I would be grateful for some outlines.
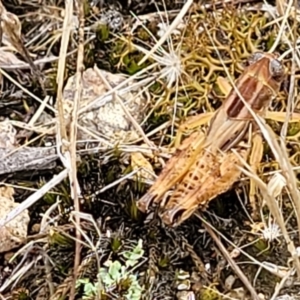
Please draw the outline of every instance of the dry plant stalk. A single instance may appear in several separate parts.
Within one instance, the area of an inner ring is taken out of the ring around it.
[[[230,255],[226,248],[222,243],[220,239],[216,234],[209,224],[198,215],[197,216],[203,223],[203,225],[214,241],[217,245],[221,252],[228,262],[241,281],[242,281],[247,288],[251,295],[252,299],[258,300],[260,299],[257,293],[254,288],[240,268],[235,262],[233,258]]]
[[[275,54],[257,52],[249,60],[249,65],[235,83],[236,88],[232,89],[222,105],[213,116],[206,136],[196,132],[184,141],[175,154],[168,162],[160,175],[150,189],[137,203],[140,210],[146,213],[151,203],[160,204],[162,208],[160,215],[163,221],[168,225],[177,226],[193,214],[197,208],[206,208],[210,200],[229,189],[239,177],[242,171],[236,167],[241,164],[237,155],[230,150],[233,149],[246,160],[250,153],[250,145],[244,143],[254,140],[259,143],[257,127],[252,115],[245,103],[257,114],[263,116],[272,98],[276,96],[285,75],[284,67]],[[254,151],[250,154],[253,162],[261,159],[261,147],[253,147]],[[176,189],[168,201],[162,201],[166,192],[176,185]],[[195,116],[194,125],[201,123],[201,116]]]
[[[69,176],[70,183],[71,189],[71,193],[74,204],[75,212],[80,212],[80,208],[79,197],[81,197],[81,193],[77,177],[76,149],[77,127],[77,121],[79,106],[82,96],[83,89],[83,85],[82,81],[84,68],[84,25],[85,21],[84,16],[84,0],[78,0],[76,4],[77,4],[77,8],[79,23],[79,29],[78,34],[79,38],[77,60],[77,66],[76,70],[77,74],[76,79],[76,90],[70,126],[70,136],[69,143],[70,141],[69,149],[70,153],[71,165]],[[69,299],[71,300],[75,299],[75,288],[80,264],[81,240],[80,222],[80,218],[77,214],[75,215],[76,229],[75,255],[74,262],[73,281],[70,292]],[[69,21],[73,20],[71,18]]]
[[[62,36],[60,49],[58,66],[57,75],[56,82],[57,80],[57,101],[59,128],[56,129],[60,131],[60,136],[64,141],[68,141],[64,117],[63,98],[63,90],[64,74],[66,62],[66,58],[69,41],[70,37],[73,12],[73,0],[67,0],[66,3],[65,15],[63,25],[63,32]],[[64,153],[65,149],[62,149]]]
[[[282,212],[273,194],[272,195],[267,186],[257,175],[253,173],[250,166],[245,162],[243,158],[240,158],[241,163],[248,169],[239,168],[244,174],[254,179],[257,186],[258,186],[263,198],[266,202],[271,213],[274,217],[280,228],[283,234],[283,236],[287,244],[287,248],[290,253],[295,266],[297,271],[298,276],[300,279],[300,263],[296,248],[293,242],[290,238],[287,230]]]

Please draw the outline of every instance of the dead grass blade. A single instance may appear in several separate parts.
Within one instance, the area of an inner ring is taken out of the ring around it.
[[[31,206],[35,203],[48,192],[58,184],[64,179],[65,179],[69,171],[69,170],[65,169],[60,173],[59,174],[54,176],[52,180],[51,180],[33,194],[30,196],[17,207],[4,217],[4,218],[0,219],[0,227],[4,226],[13,219],[17,216],[23,211]]]
[[[251,171],[251,167],[239,155],[235,150],[232,150],[240,159],[243,165],[248,169],[240,168],[243,173],[254,180],[256,184],[259,188],[262,194],[263,198],[266,202],[271,213],[275,219],[281,230],[284,238],[287,244],[287,248],[290,253],[297,271],[299,277],[300,275],[300,263],[296,248],[293,242],[290,238],[286,227],[282,212],[281,211],[276,200],[272,194],[269,190],[267,186],[256,174]]]
[[[63,88],[64,76],[66,61],[67,50],[69,42],[71,30],[72,30],[73,5],[73,1],[67,0],[65,6],[66,7],[65,12],[65,16],[63,24],[63,32],[61,42],[59,57],[57,73],[56,81],[57,83],[57,100],[58,114],[59,126],[58,130],[60,130],[60,135],[62,139],[66,141],[68,140],[66,130],[65,122],[64,118],[63,97]],[[64,153],[65,149],[62,149]]]
[[[178,25],[182,20],[184,16],[189,9],[192,4],[193,4],[193,0],[188,0],[182,8],[179,13],[170,26],[165,33],[159,40],[151,50],[148,54],[146,54],[142,60],[137,64],[140,65],[141,65],[162,45],[169,36],[171,33]]]
[[[79,25],[78,35],[79,39],[78,46],[77,62],[76,73],[77,73],[76,80],[76,89],[73,108],[72,109],[72,116],[70,126],[70,145],[69,147],[71,163],[71,167],[69,175],[70,184],[71,188],[71,195],[73,199],[74,203],[75,212],[80,212],[80,207],[79,198],[81,197],[81,193],[77,177],[76,145],[77,133],[77,120],[79,105],[81,101],[83,89],[83,82],[82,82],[84,67],[84,26],[85,22],[84,13],[84,0],[77,0],[77,6]],[[73,279],[73,283],[71,287],[69,298],[71,300],[75,299],[75,292],[76,282],[78,275],[78,271],[80,263],[81,241],[81,230],[79,229],[80,225],[80,218],[77,214],[75,215],[76,229],[75,256],[74,261]]]
[[[221,241],[217,236],[209,223],[208,223],[202,218],[197,213],[196,215],[203,223],[203,225],[214,241],[217,245],[219,249],[222,253],[229,264],[239,278],[243,283],[250,293],[251,294],[251,298],[255,300],[259,300],[260,299],[254,288],[251,284],[248,279],[239,267],[232,258],[224,246]]]

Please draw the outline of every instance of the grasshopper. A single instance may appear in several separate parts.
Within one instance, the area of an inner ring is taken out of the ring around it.
[[[236,166],[241,166],[240,158],[230,150],[234,149],[245,160],[249,159],[251,165],[257,165],[260,161],[263,154],[262,139],[257,126],[248,108],[244,104],[245,100],[255,113],[265,118],[272,118],[274,113],[267,111],[268,106],[278,93],[282,82],[285,77],[285,70],[283,65],[276,54],[257,52],[248,59],[248,65],[235,83],[236,89],[232,88],[219,109],[211,114],[194,116],[186,123],[180,126],[178,133],[179,140],[184,131],[190,127],[195,127],[210,119],[210,124],[206,134],[195,132],[187,138],[179,145],[178,138],[174,145],[179,146],[147,193],[137,202],[138,209],[146,213],[152,203],[160,204],[160,216],[164,223],[171,226],[177,226],[192,215],[198,208],[205,209],[210,201],[218,195],[227,191],[240,178],[241,170]],[[174,190],[170,197],[165,197],[166,192],[173,188]]]

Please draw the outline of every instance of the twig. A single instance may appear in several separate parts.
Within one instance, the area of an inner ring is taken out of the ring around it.
[[[78,49],[77,59],[76,82],[76,88],[73,108],[72,111],[72,116],[70,124],[70,148],[69,148],[71,156],[71,167],[69,175],[71,186],[71,194],[74,202],[74,206],[75,212],[80,212],[80,208],[79,197],[81,197],[81,193],[77,177],[76,149],[77,127],[77,119],[80,101],[81,101],[83,89],[83,82],[82,82],[84,67],[84,26],[85,22],[84,15],[84,0],[77,0],[77,7],[79,23],[78,38],[79,36]],[[82,237],[80,227],[80,218],[78,214],[75,214],[76,230],[75,253],[74,263],[73,278],[73,283],[70,291],[69,300],[75,299],[75,291],[76,283],[78,275],[78,270],[80,265],[80,261],[81,241]]]
[[[21,146],[21,147],[11,151],[7,149],[0,148],[0,174],[5,174],[12,173],[20,171],[24,171],[46,169],[50,169],[56,165],[55,161],[58,157],[55,151],[54,147],[25,147]]]

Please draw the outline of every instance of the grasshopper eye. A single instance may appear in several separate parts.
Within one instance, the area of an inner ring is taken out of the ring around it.
[[[275,59],[272,59],[269,64],[269,71],[272,77],[276,80],[281,81],[283,78],[285,74],[285,70],[282,64],[279,60]]]

